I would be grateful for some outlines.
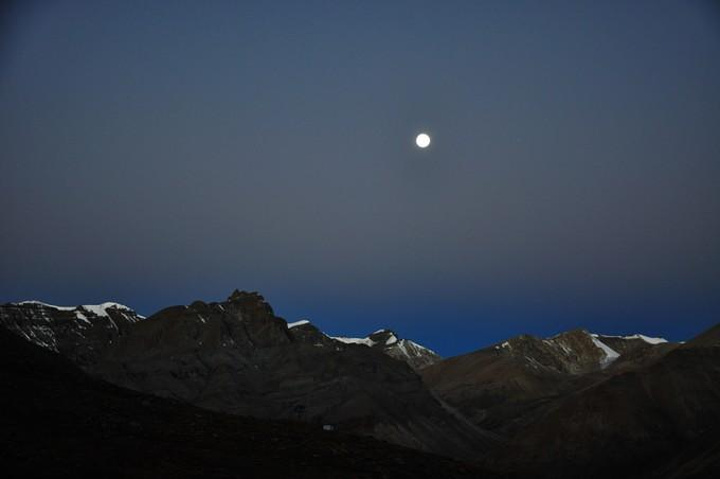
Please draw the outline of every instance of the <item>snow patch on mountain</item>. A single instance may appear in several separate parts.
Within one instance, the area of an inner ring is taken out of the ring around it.
[[[604,353],[605,357],[601,361],[602,367],[605,368],[619,357],[621,357],[619,353],[609,347],[597,338],[597,335],[591,335],[591,338],[596,347],[598,347]]]
[[[29,301],[24,301],[16,303],[10,303],[16,305],[37,305],[51,308],[62,311],[72,311],[78,308],[77,306],[73,307],[62,306],[58,306],[50,304],[35,300],[27,300]]]
[[[357,344],[364,345],[370,347],[375,346],[376,342],[368,338],[359,338],[334,336],[330,336],[330,338],[341,342],[347,344]]]
[[[131,308],[121,304],[113,302],[106,302],[96,305],[81,305],[79,308],[92,313],[97,316],[104,317],[109,317],[108,310],[111,309],[115,309],[128,312],[132,311]]]
[[[54,309],[60,311],[75,311],[76,315],[79,320],[87,320],[87,317],[81,312],[84,311],[99,317],[109,317],[108,312],[109,309],[115,309],[131,313],[134,311],[127,306],[116,302],[105,302],[100,304],[92,305],[93,304],[74,306],[59,306],[35,300],[10,303],[18,306],[33,305]],[[145,319],[144,316],[137,315],[138,318]]]
[[[389,338],[386,340],[385,345],[387,346],[392,345],[398,342],[398,337],[393,334],[391,334]]]
[[[295,322],[289,323],[287,324],[287,328],[290,329],[300,326],[308,324],[310,324],[310,321],[306,320],[300,320]]]
[[[635,339],[639,339],[649,344],[655,345],[659,344],[668,343],[668,339],[656,337],[651,337],[640,334],[636,334],[627,336],[607,335],[601,334],[603,335],[593,335],[596,337],[602,337],[617,338],[629,340]]]

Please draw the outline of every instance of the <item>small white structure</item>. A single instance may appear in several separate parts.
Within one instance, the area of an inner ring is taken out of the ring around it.
[[[335,430],[335,426],[329,424],[325,424],[324,426],[323,424],[323,430],[326,431],[333,431]]]

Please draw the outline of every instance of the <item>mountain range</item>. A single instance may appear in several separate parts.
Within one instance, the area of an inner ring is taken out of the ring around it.
[[[327,336],[308,320],[286,323],[258,293],[236,290],[225,301],[173,306],[145,318],[117,302],[64,308],[34,301],[0,305],[0,325],[38,347],[65,358],[91,381],[103,380],[125,390],[236,417],[307,424],[311,430],[364,436],[476,464],[469,469],[485,477],[654,477],[702,477],[720,465],[720,326],[682,344],[641,335],[623,336],[598,335],[578,328],[546,339],[524,334],[462,356],[443,359],[431,350],[386,328],[360,338]]]

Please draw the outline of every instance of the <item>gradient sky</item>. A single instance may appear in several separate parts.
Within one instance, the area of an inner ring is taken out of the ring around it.
[[[0,45],[0,302],[33,299],[66,305],[116,300],[149,314],[166,305],[223,299],[235,288],[260,291],[287,321],[308,317],[329,334],[362,335],[386,326],[450,356],[522,333],[548,335],[579,326],[606,334],[642,333],[683,340],[720,321],[720,8],[711,1],[366,1],[168,2],[89,1],[18,2],[2,12]],[[434,138],[430,149],[418,150],[412,139],[423,129]]]

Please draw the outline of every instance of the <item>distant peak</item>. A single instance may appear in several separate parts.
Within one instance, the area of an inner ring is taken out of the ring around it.
[[[238,308],[242,311],[249,312],[251,311],[269,316],[275,316],[272,308],[262,295],[255,291],[250,292],[236,289],[227,299],[227,303],[234,308]]]
[[[228,302],[265,302],[265,298],[256,291],[248,292],[249,291],[235,289],[231,295],[227,299]]]

